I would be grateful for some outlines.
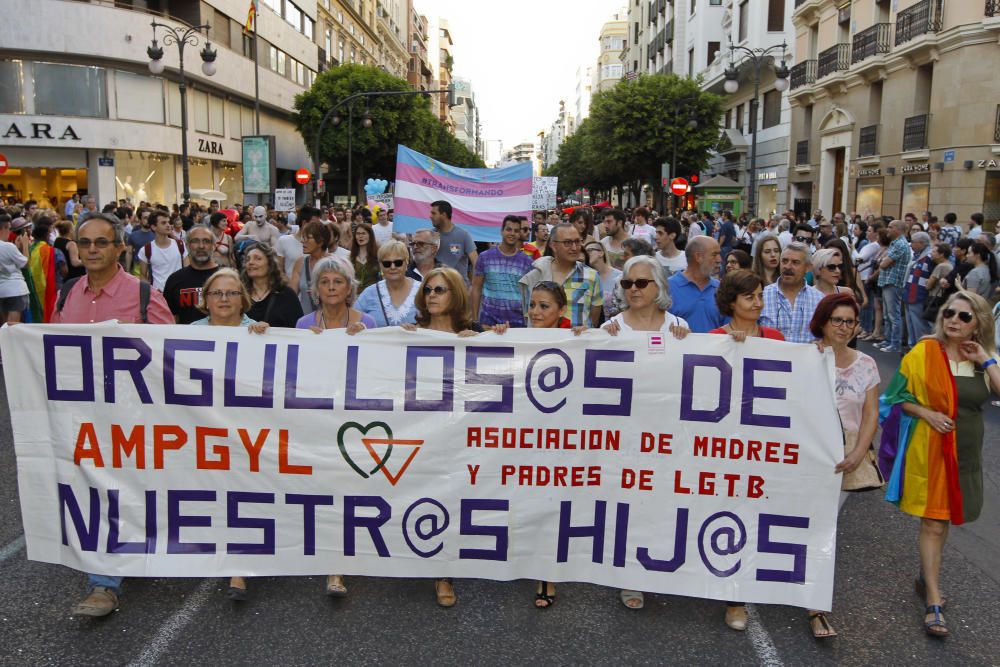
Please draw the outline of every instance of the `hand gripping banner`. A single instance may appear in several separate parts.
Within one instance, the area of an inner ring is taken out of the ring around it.
[[[299,575],[332,573],[400,577],[462,577],[580,581],[653,592],[830,609],[840,477],[833,472],[844,448],[834,400],[832,359],[810,346],[755,339],[739,344],[722,335],[692,335],[681,342],[659,333],[610,336],[601,331],[519,330],[460,339],[452,335],[387,329],[358,333],[275,330],[256,336],[241,328],[105,325],[19,325],[0,332],[13,425],[28,558],[97,573],[139,576]]]

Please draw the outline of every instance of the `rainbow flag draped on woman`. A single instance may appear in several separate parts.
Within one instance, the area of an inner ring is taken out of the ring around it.
[[[937,432],[925,421],[905,413],[902,408],[905,402],[917,403],[955,419],[957,408],[957,390],[945,350],[936,339],[923,339],[903,359],[899,369],[880,399],[880,421],[882,433],[878,459],[880,469],[887,480],[885,499],[898,505],[902,511],[916,516],[949,521],[956,525],[964,524],[963,501],[959,479],[955,431],[944,434]]]
[[[56,275],[56,263],[55,248],[43,241],[36,241],[30,248],[28,263],[26,268],[30,276],[29,284],[31,320],[36,323],[50,323],[55,310],[57,294]]]

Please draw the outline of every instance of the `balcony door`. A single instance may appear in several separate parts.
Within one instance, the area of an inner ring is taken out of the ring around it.
[[[842,147],[832,150],[834,159],[833,182],[833,192],[832,205],[827,217],[832,218],[833,214],[839,211],[843,210],[845,179],[845,171],[846,149]]]

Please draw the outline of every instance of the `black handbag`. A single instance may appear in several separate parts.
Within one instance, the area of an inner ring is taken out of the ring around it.
[[[936,321],[937,316],[940,309],[947,300],[947,294],[937,294],[927,298],[921,315],[923,319],[931,322]]]

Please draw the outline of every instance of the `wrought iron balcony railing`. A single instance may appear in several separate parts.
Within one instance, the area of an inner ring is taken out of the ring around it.
[[[817,60],[807,60],[793,66],[790,71],[790,88],[794,90],[796,88],[814,83],[817,77]]]
[[[895,34],[895,45],[899,46],[921,35],[940,31],[942,27],[942,0],[922,0],[916,4],[898,12],[897,16]]]
[[[905,119],[904,124],[903,143],[902,147],[903,151],[911,151],[923,149],[928,147],[928,143],[929,113],[911,117]]]
[[[859,136],[859,140],[858,157],[864,157],[879,155],[878,142],[878,125],[871,125],[860,129]]]
[[[844,44],[837,44],[819,53],[817,61],[817,78],[821,78],[838,71],[848,70],[850,63],[850,44],[842,43]]]
[[[892,23],[878,23],[854,35],[852,46],[851,63],[854,64],[874,55],[888,53],[891,47],[890,36]]]
[[[810,164],[809,155],[809,141],[807,140],[797,141],[796,148],[795,166]]]

